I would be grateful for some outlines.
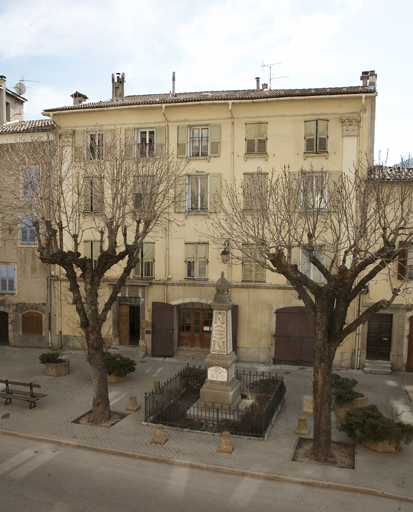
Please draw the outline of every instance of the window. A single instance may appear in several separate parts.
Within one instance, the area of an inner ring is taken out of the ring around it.
[[[323,283],[324,277],[317,267],[310,263],[309,258],[309,252],[305,249],[301,249],[301,260],[300,271],[316,283]],[[316,246],[314,252],[315,257],[324,265],[324,250],[322,246]]]
[[[221,200],[221,176],[219,173],[209,174],[200,173],[192,175],[182,176],[177,178],[175,186],[175,213],[198,212],[219,212]]]
[[[243,249],[244,250],[242,262],[242,281],[247,282],[265,282],[266,278],[266,273],[265,268],[262,267],[262,264],[265,263],[265,258],[262,256],[257,248],[244,246]]]
[[[150,207],[153,198],[156,193],[156,188],[155,175],[143,175],[134,177],[134,207],[136,211],[141,211],[142,213]]]
[[[245,153],[248,155],[262,155],[267,153],[267,123],[262,122],[258,123],[245,123]]]
[[[220,155],[221,133],[221,125],[192,126],[183,125],[178,127],[177,146],[177,157],[205,157],[218,156]]]
[[[405,279],[409,279],[409,280],[413,279],[413,245],[409,245],[408,247],[402,248],[399,255],[398,266],[398,279],[402,280]]]
[[[37,194],[39,190],[39,168],[34,167],[32,168],[24,168],[22,172],[22,195],[25,197],[31,197]]]
[[[322,154],[328,153],[328,120],[318,119],[317,120],[305,121],[305,153]]]
[[[301,177],[302,197],[302,206],[304,211],[325,210],[327,206],[327,172],[310,172],[308,173],[303,173]]]
[[[191,279],[208,279],[208,267],[209,243],[185,243],[186,278]]]
[[[30,312],[26,312],[22,314],[22,334],[35,335],[43,335],[43,327],[42,322],[43,316],[40,312],[31,311]]]
[[[0,265],[0,292],[6,294],[15,294],[15,269],[13,265]]]
[[[98,258],[101,253],[101,242],[99,241],[84,241],[84,256],[93,260],[94,266],[95,267],[96,267]]]
[[[155,154],[155,130],[136,130],[136,134],[137,156],[143,158],[153,157]]]
[[[258,172],[256,173],[244,173],[243,188],[243,202],[244,210],[249,211],[256,211],[265,210],[267,207],[267,187],[268,175],[265,173]]]
[[[134,276],[138,278],[149,279],[154,278],[154,266],[155,258],[154,260],[155,250],[155,243],[151,242],[144,242],[141,249],[141,253],[139,261],[134,270]]]
[[[33,219],[26,217],[21,217],[21,244],[33,245],[37,243],[37,239],[36,232],[35,228],[33,224]]]
[[[86,156],[88,160],[103,160],[103,152],[104,136],[103,132],[87,132],[86,149]]]
[[[84,178],[83,187],[84,207],[84,211],[92,213],[95,212],[101,212],[103,209],[103,182],[101,178],[96,176],[92,177],[89,176]]]

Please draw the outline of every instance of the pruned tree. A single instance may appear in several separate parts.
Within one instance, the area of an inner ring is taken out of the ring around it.
[[[135,157],[134,142],[126,140],[121,129],[114,129],[104,142],[98,129],[91,139],[84,158],[74,158],[72,135],[58,134],[46,138],[33,135],[28,142],[4,145],[0,148],[2,167],[0,179],[1,195],[1,212],[3,226],[20,224],[22,220],[35,231],[40,260],[44,263],[60,266],[64,271],[81,330],[85,337],[93,384],[93,401],[90,421],[96,423],[109,420],[110,414],[107,381],[103,354],[104,342],[102,328],[123,286],[140,259],[144,241],[151,232],[161,233],[171,221],[170,211],[174,198],[174,183],[183,171],[183,164],[169,154],[140,158]],[[112,281],[103,288],[103,279],[109,275]]]
[[[313,454],[320,461],[326,461],[331,455],[331,376],[335,352],[346,337],[378,311],[389,307],[399,294],[406,292],[406,281],[397,280],[395,260],[413,241],[413,185],[402,168],[389,173],[383,166],[369,169],[359,168],[347,173],[333,173],[308,171],[292,172],[287,168],[280,172],[246,174],[242,184],[225,184],[222,197],[221,214],[208,219],[208,227],[202,233],[221,247],[224,243],[228,244],[233,260],[252,261],[261,267],[284,276],[313,317],[315,326],[315,352],[313,385],[314,405],[314,429]],[[386,279],[389,284],[388,294],[364,310],[360,315],[353,318],[349,315],[349,307],[371,281],[378,278]]]

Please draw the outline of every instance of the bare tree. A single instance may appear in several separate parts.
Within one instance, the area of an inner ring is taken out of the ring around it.
[[[371,169],[357,169],[350,173],[329,173],[308,171],[292,172],[287,168],[278,173],[248,175],[243,184],[225,184],[220,215],[208,219],[209,227],[203,233],[222,248],[223,242],[229,242],[232,259],[252,261],[268,270],[282,275],[292,286],[314,319],[315,329],[315,352],[313,390],[314,400],[314,431],[313,454],[320,461],[326,461],[331,455],[331,373],[336,350],[346,337],[375,313],[390,306],[398,295],[406,291],[406,282],[395,280],[393,260],[413,242],[413,189],[402,169],[389,174],[385,168],[378,167]],[[380,274],[390,284],[388,295],[370,306],[354,319],[348,317],[349,308],[370,281]]]
[[[110,419],[110,407],[103,353],[104,343],[102,329],[109,313],[127,279],[139,261],[144,240],[150,233],[162,231],[171,220],[169,214],[174,198],[174,183],[183,171],[182,164],[169,154],[144,158],[134,158],[134,141],[125,140],[121,130],[115,129],[108,140],[104,140],[97,129],[83,158],[73,158],[71,135],[59,134],[46,140],[33,135],[29,142],[3,145],[1,149],[2,173],[0,178],[2,223],[12,225],[23,221],[35,229],[40,260],[44,263],[60,266],[65,272],[81,330],[85,336],[93,383],[93,401],[90,421],[96,423]],[[101,282],[109,273],[112,280],[103,287]]]

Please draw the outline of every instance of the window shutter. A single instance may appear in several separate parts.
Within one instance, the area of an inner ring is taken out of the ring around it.
[[[187,157],[188,153],[188,127],[185,125],[180,125],[182,126],[178,126],[177,149],[177,156],[180,157]]]
[[[92,210],[92,178],[90,177],[85,177],[83,181],[83,195],[84,211],[89,212]]]
[[[324,153],[328,152],[328,120],[324,120],[320,119],[317,122],[317,135],[318,139],[317,144],[317,151],[323,153]]]
[[[84,256],[87,258],[91,258],[92,256],[92,242],[90,241],[85,241],[84,244]]]
[[[175,213],[185,213],[186,209],[186,176],[180,176],[176,179],[175,186]]]
[[[195,277],[202,278],[207,278],[208,274],[208,248],[209,248],[208,244],[206,244],[200,243],[202,244],[197,244],[197,249],[198,271],[198,275]]]
[[[114,130],[105,130],[103,133],[103,158],[106,160],[113,160],[114,156],[114,139],[115,133],[114,135]]]
[[[94,241],[92,242],[93,248],[92,246],[93,252],[93,260],[96,261],[97,261],[101,253],[101,242],[99,241]]]
[[[400,280],[404,280],[407,276],[407,269],[408,249],[404,246],[400,251],[398,259],[398,279]],[[399,246],[403,243],[401,242],[400,241]]]
[[[267,151],[267,123],[258,123],[257,126],[257,152],[260,153],[266,153]]]
[[[310,153],[315,153],[316,149],[315,140],[316,142],[316,122],[317,121],[314,120],[310,121],[305,121],[305,152]]]
[[[220,123],[215,125],[210,125],[210,156],[220,156],[221,136],[221,127]]]
[[[253,197],[252,199],[253,191],[252,192],[253,175],[251,174],[244,174],[243,178],[243,209],[246,210],[251,210],[253,205]]]
[[[245,141],[246,139],[245,151],[247,154],[256,153],[257,125],[256,123],[246,123],[245,126]]]
[[[217,173],[218,174],[211,174],[209,178],[209,212],[220,212],[221,188],[221,174]]]
[[[22,314],[22,334],[43,335],[42,322],[42,314],[38,312],[32,311],[30,312],[26,312]]]
[[[243,281],[252,282],[253,280],[253,264],[252,260],[251,260],[244,255],[242,270],[243,274],[242,279]]]
[[[266,269],[262,267],[259,263],[255,263],[255,279],[253,279],[257,282],[265,282],[266,280]]]
[[[74,160],[77,161],[84,161],[85,157],[86,132],[82,131],[76,130],[74,134]]]
[[[342,176],[342,171],[329,171],[327,174],[327,208],[332,211],[337,211],[339,198],[337,193],[339,189],[340,185],[340,181]]]
[[[136,129],[134,128],[126,128],[125,131],[125,158],[127,159],[131,159],[135,158],[135,135]]]
[[[93,211],[97,212],[98,211],[103,211],[104,201],[103,181],[102,179],[98,177],[94,177],[93,179],[92,186],[92,201]]]
[[[160,127],[155,128],[155,156],[161,156],[163,155],[165,151],[166,135],[166,131],[164,126],[160,126]]]

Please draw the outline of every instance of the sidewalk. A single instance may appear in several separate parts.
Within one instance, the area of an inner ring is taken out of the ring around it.
[[[44,376],[44,366],[39,364],[38,357],[45,349],[32,349],[0,347],[0,378],[39,383],[47,397],[39,401],[37,407],[31,410],[26,402],[16,402],[6,407],[0,401],[0,434],[10,434],[117,453],[133,457],[150,459],[201,468],[286,481],[296,481],[310,484],[397,497],[413,502],[412,484],[413,480],[413,445],[404,445],[398,454],[378,454],[356,442],[356,462],[354,470],[291,461],[297,439],[294,433],[307,397],[311,396],[312,368],[281,366],[238,364],[241,369],[275,370],[284,377],[287,390],[285,402],[266,441],[230,436],[235,449],[231,455],[217,453],[220,435],[165,429],[169,441],[163,446],[150,444],[154,434],[154,426],[144,424],[144,392],[151,391],[154,380],[164,380],[173,375],[186,365],[187,361],[146,357],[137,361],[136,371],[124,382],[108,385],[112,410],[125,413],[129,403],[129,395],[136,395],[140,410],[127,416],[111,428],[82,425],[72,422],[91,409],[92,391],[90,367],[81,351],[64,351],[66,357],[70,359],[71,375],[56,378]],[[413,374],[395,373],[388,375],[373,375],[354,370],[339,371],[342,376],[355,377],[358,381],[357,389],[366,393],[372,403],[382,406],[388,404],[403,410],[402,421],[413,423],[413,411],[408,392],[413,393]],[[334,417],[333,440],[350,442],[346,435],[336,430]],[[311,438],[313,430],[313,417],[306,415]],[[203,365],[202,361],[190,360],[190,364]]]

